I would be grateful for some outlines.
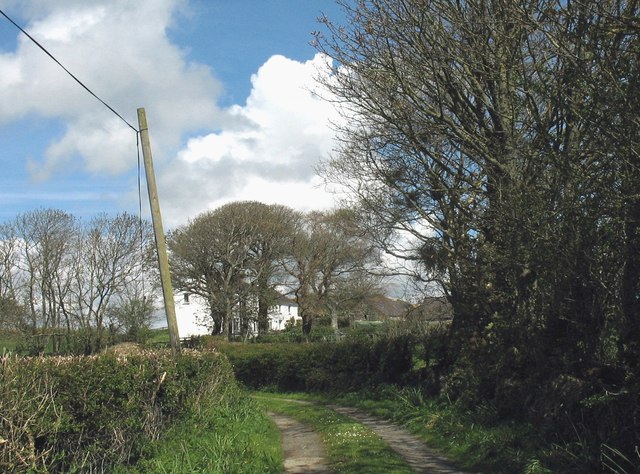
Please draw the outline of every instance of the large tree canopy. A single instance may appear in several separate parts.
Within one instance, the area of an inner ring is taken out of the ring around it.
[[[539,318],[550,301],[581,329],[585,317],[591,332],[603,301],[587,301],[579,296],[603,287],[602,279],[612,279],[621,299],[637,300],[637,278],[612,272],[613,267],[637,274],[637,258],[629,250],[618,252],[617,263],[609,250],[613,241],[620,243],[620,250],[637,245],[638,233],[629,228],[635,222],[638,166],[638,41],[637,2],[469,1],[373,0],[343,3],[352,20],[350,28],[337,27],[326,20],[331,35],[319,38],[318,47],[335,59],[335,70],[325,82],[349,119],[342,129],[343,147],[325,171],[329,178],[353,189],[359,203],[379,229],[402,229],[415,237],[415,246],[407,256],[423,263],[423,277],[432,275],[449,295],[456,308],[456,329],[479,331],[496,315],[519,312],[529,318]]]
[[[458,351],[486,351],[478,361],[482,392],[491,396],[504,392],[506,380],[531,376],[530,367],[555,367],[537,375],[551,378],[565,371],[581,377],[594,367],[622,365],[637,377],[640,355],[640,177],[639,2],[631,0],[522,0],[363,0],[341,2],[351,23],[345,27],[324,20],[329,33],[317,35],[317,48],[334,59],[333,73],[322,80],[347,119],[341,127],[342,146],[323,171],[326,177],[353,190],[355,203],[369,219],[370,229],[387,250],[418,263],[418,278],[439,283],[455,309],[451,332]],[[412,236],[412,245],[399,253],[398,231]]]
[[[280,205],[268,205],[258,202],[249,201],[231,203],[201,214],[187,224],[170,233],[168,239],[168,245],[171,252],[171,270],[176,288],[198,295],[208,302],[211,313],[212,333],[217,334],[223,332],[230,336],[232,329],[233,312],[237,304],[252,301],[257,302],[255,314],[247,316],[257,320],[262,331],[266,328],[268,307],[272,304],[274,277],[277,270],[277,264],[286,250],[285,246],[290,234],[294,212]]]
[[[290,277],[284,284],[289,287],[299,306],[299,313],[302,318],[302,329],[305,336],[309,336],[315,318],[322,315],[331,317],[333,328],[338,331],[338,308],[345,310],[367,296],[380,292],[378,288],[379,279],[374,276],[374,272],[380,264],[380,255],[372,245],[370,240],[361,234],[356,224],[360,219],[352,210],[338,209],[332,211],[322,212],[317,211],[299,216],[295,230],[290,236],[290,247],[283,266]]]
[[[260,333],[268,330],[268,310],[275,302],[278,290],[295,298],[303,321],[303,331],[308,337],[315,317],[326,314],[333,316],[337,327],[335,304],[338,298],[343,302],[358,298],[366,288],[372,289],[371,280],[365,273],[377,262],[377,255],[367,240],[357,233],[354,213],[342,210],[304,214],[284,206],[248,201],[230,203],[202,214],[169,234],[168,245],[171,252],[171,266],[174,283],[177,289],[198,295],[208,302],[211,313],[212,332],[232,335],[232,320],[239,320],[245,331],[250,320],[256,322]],[[348,297],[342,294],[349,284],[354,289]]]

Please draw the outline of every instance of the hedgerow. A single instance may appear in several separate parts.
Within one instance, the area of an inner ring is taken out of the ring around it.
[[[220,344],[219,348],[227,355],[232,365],[237,379],[248,387],[254,389],[268,388],[283,391],[298,391],[303,390],[314,391],[345,392],[383,384],[398,383],[407,380],[413,369],[413,347],[416,341],[410,336],[400,336],[392,338],[382,338],[374,340],[350,340],[337,343],[297,344]]]
[[[110,466],[134,461],[144,454],[150,442],[158,438],[171,422],[197,408],[201,397],[214,397],[233,381],[233,375],[225,358],[213,353],[184,352],[174,359],[169,352],[157,351],[131,356],[104,355],[88,357],[55,357],[21,358],[6,356],[0,360],[0,472],[14,473],[33,472],[87,472],[108,470]]]

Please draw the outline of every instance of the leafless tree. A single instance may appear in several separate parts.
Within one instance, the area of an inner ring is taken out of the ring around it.
[[[308,337],[312,328],[314,317],[325,314],[331,317],[333,326],[337,331],[339,309],[349,302],[355,302],[364,297],[368,291],[373,293],[377,285],[373,280],[373,271],[379,264],[379,256],[370,243],[360,232],[359,228],[354,224],[355,216],[351,211],[341,209],[328,212],[314,212],[300,216],[296,232],[291,236],[291,255],[285,262],[285,267],[291,277],[289,284],[298,304],[302,323],[303,334]]]
[[[19,243],[12,225],[6,224],[0,224],[0,328],[11,329],[16,329],[21,327],[27,322],[23,320],[25,315],[24,309],[18,299],[18,290],[20,283],[19,275],[17,271],[17,267],[19,255]]]
[[[231,337],[234,307],[245,297],[247,290],[246,276],[251,249],[254,244],[258,225],[250,216],[249,208],[242,202],[228,204],[212,211],[208,211],[198,216],[185,225],[169,233],[167,241],[171,254],[171,270],[176,288],[199,296],[208,302],[212,323],[212,332],[216,334],[223,333]]]
[[[78,235],[73,262],[72,280],[69,286],[68,296],[65,300],[65,310],[67,315],[75,320],[80,327],[95,329],[87,332],[86,351],[91,351],[105,347],[105,334],[104,317],[112,298],[125,294],[140,280],[145,277],[146,260],[149,256],[147,250],[151,243],[151,235],[148,223],[141,222],[138,217],[125,213],[113,217],[102,215],[93,218]]]
[[[92,352],[104,346],[104,314],[112,298],[129,290],[147,275],[150,292],[154,281],[148,265],[150,238],[150,225],[134,216],[124,213],[112,218],[102,214],[85,225],[73,216],[60,210],[43,209],[22,214],[2,227],[1,263],[2,290],[11,293],[15,308],[20,308],[23,301],[28,315],[28,328],[33,334],[46,333],[66,334],[67,340],[78,329],[83,330],[85,352]],[[56,336],[53,349],[58,351],[62,339]]]
[[[65,321],[62,303],[68,290],[69,274],[66,267],[71,247],[77,227],[76,219],[71,215],[62,211],[49,209],[43,209],[25,213],[17,217],[13,224],[16,236],[21,246],[18,265],[26,281],[24,288],[25,296],[30,314],[30,328],[33,333],[50,328],[59,329]]]

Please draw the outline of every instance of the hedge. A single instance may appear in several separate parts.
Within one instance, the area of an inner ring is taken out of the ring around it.
[[[344,392],[385,384],[394,384],[406,382],[413,369],[413,351],[415,340],[410,336],[393,337],[374,340],[351,340],[335,343],[301,344],[219,344],[219,349],[226,354],[232,364],[236,378],[246,386],[252,389],[272,388],[281,391],[311,391]]]
[[[175,418],[184,415],[198,405],[201,396],[213,396],[234,380],[227,359],[213,353],[184,352],[174,360],[167,350],[131,356],[104,355],[88,357],[55,357],[21,358],[7,356],[0,358],[0,472],[14,473],[33,472],[79,472],[108,471],[109,466],[134,461],[143,454],[150,441],[155,440]]]

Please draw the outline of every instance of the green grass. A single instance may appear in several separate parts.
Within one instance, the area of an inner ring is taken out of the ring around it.
[[[152,346],[158,344],[169,344],[170,340],[169,333],[168,329],[153,329],[149,331],[150,335],[146,342],[147,345]]]
[[[398,474],[414,472],[399,455],[394,452],[382,439],[368,428],[353,420],[321,405],[296,403],[286,399],[290,395],[281,395],[260,393],[255,395],[257,400],[269,410],[289,416],[300,422],[310,426],[322,436],[332,470],[342,473],[358,473],[379,474],[394,473]]]
[[[165,473],[170,474],[219,473],[231,474],[238,473],[281,473],[283,464],[279,431],[257,403],[244,392],[239,390],[221,400],[213,401],[189,417],[176,423],[156,442],[151,446],[148,454],[134,466],[124,466],[115,472],[121,474],[150,474]]]
[[[375,394],[369,393],[365,395],[356,393],[329,399],[333,403],[355,406],[381,418],[387,419],[405,426],[412,432],[420,437],[429,445],[439,450],[462,467],[476,472],[541,474],[551,472],[543,466],[542,459],[547,455],[539,447],[545,445],[532,427],[523,423],[491,421],[495,418],[489,407],[477,407],[473,409],[464,409],[446,400],[425,398],[418,389],[400,389],[388,387]]]
[[[17,345],[23,341],[23,337],[19,333],[10,331],[0,331],[0,355],[7,352],[15,351]]]

